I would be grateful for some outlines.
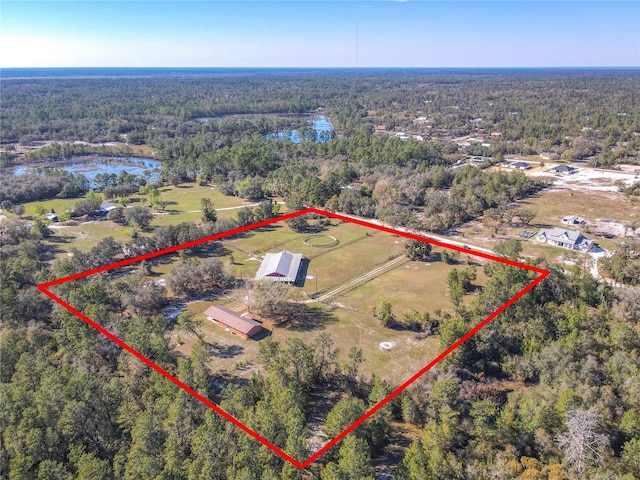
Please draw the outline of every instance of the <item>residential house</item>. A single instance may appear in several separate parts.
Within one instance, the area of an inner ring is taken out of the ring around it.
[[[578,250],[586,252],[590,251],[594,246],[593,241],[589,240],[580,233],[580,232],[572,230],[567,230],[560,228],[553,228],[551,229],[541,229],[536,236],[536,239],[540,242],[572,250]]]
[[[512,162],[510,163],[506,163],[505,166],[509,168],[524,170],[527,170],[532,168],[530,164],[523,162]]]
[[[547,170],[550,172],[554,173],[567,174],[571,174],[576,173],[577,169],[571,166],[565,165],[557,165]]]

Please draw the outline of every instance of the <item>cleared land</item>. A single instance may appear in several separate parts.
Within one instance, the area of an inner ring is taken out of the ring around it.
[[[337,244],[328,248],[308,246],[304,241],[311,235],[294,232],[284,224],[277,224],[221,242],[234,258],[236,274],[246,279],[252,279],[265,253],[286,250],[302,254],[309,262],[304,285],[294,289],[305,294],[298,297],[311,299],[315,296],[317,276],[319,294],[329,292],[364,275],[363,279],[323,303],[316,302],[304,304],[304,319],[276,326],[266,318],[265,327],[269,329],[274,340],[284,342],[291,337],[310,343],[321,332],[330,333],[343,361],[352,346],[362,349],[364,361],[360,371],[367,376],[374,373],[394,384],[409,378],[437,354],[439,343],[436,336],[419,338],[411,331],[383,327],[373,313],[373,308],[382,299],[389,300],[398,319],[411,310],[426,311],[433,315],[440,309],[447,309],[450,305],[447,295],[446,276],[454,268],[466,268],[467,264],[447,265],[439,259],[439,248],[434,249],[431,261],[410,261],[403,255],[405,238],[333,219],[318,235],[330,236],[338,240]],[[226,371],[240,377],[249,377],[256,366],[253,362],[259,352],[259,340],[244,341],[206,320],[202,312],[211,304],[223,304],[239,313],[247,310],[237,299],[243,296],[244,291],[232,292],[214,301],[192,303],[187,306],[203,323],[201,330],[202,337],[210,346],[212,371]],[[176,349],[184,354],[189,353],[196,339],[192,334],[180,333],[182,343]],[[400,259],[371,277],[365,275],[390,261],[393,257]],[[476,283],[479,289],[486,280],[479,267]],[[387,351],[380,348],[381,342],[390,342],[395,345]],[[474,294],[468,294],[466,300],[470,300]]]

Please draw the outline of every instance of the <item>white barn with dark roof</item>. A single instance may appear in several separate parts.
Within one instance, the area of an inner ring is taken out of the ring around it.
[[[283,251],[278,253],[267,253],[264,258],[256,275],[254,280],[264,280],[294,283],[296,280],[300,266],[302,255],[293,253],[287,251]]]

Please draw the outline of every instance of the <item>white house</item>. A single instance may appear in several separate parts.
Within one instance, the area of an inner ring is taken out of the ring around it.
[[[554,228],[550,229],[541,229],[536,236],[536,239],[540,242],[572,250],[578,250],[586,252],[590,251],[594,246],[593,241],[589,240],[579,232],[571,230],[567,230],[559,228]]]

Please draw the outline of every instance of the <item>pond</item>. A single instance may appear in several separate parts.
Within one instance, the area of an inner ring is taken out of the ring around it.
[[[20,165],[13,168],[13,175],[20,175],[33,172],[39,169],[52,168],[65,170],[73,173],[82,174],[91,182],[91,186],[94,186],[93,180],[97,174],[118,174],[123,170],[132,175],[143,175],[149,181],[153,182],[159,180],[161,164],[159,161],[151,159],[128,157],[113,157],[91,156],[64,160],[46,161],[39,161]]]
[[[294,143],[299,143],[305,140],[312,140],[316,142],[324,143],[332,139],[334,135],[333,125],[327,117],[322,115],[318,115],[311,121],[309,121],[310,125],[301,132],[297,130],[285,130],[264,136],[268,138],[287,139]]]

